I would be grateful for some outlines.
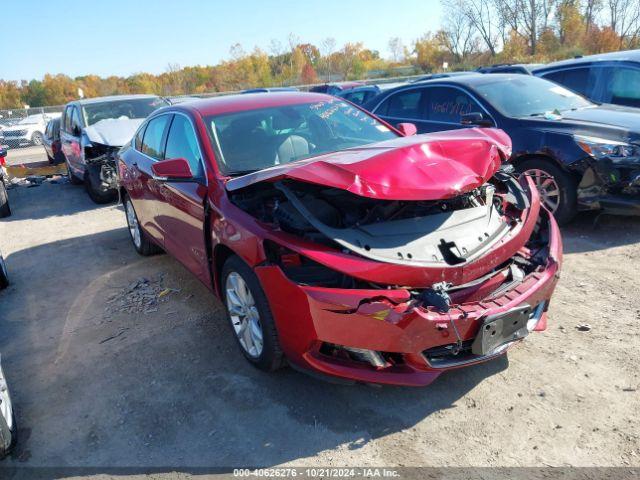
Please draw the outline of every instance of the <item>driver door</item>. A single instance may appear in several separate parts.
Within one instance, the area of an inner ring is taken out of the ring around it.
[[[207,262],[204,227],[205,213],[204,205],[207,198],[207,188],[202,151],[191,119],[186,114],[174,113],[167,136],[164,159],[182,158],[188,161],[193,175],[192,179],[179,181],[163,180],[158,182],[158,199],[155,222],[164,235],[164,249],[178,260],[204,283],[210,286],[210,277]]]

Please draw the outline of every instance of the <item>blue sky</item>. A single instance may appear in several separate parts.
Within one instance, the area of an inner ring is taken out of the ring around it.
[[[83,0],[3,0],[2,7],[0,78],[11,80],[40,78],[46,73],[64,73],[73,77],[90,73],[106,76],[112,74],[125,76],[138,72],[159,73],[166,70],[168,64],[190,65],[212,65],[228,57],[230,46],[239,42],[247,52],[258,46],[267,51],[272,38],[286,45],[289,34],[293,33],[302,41],[319,45],[325,37],[334,37],[338,46],[346,42],[363,41],[367,47],[379,50],[383,56],[388,57],[388,39],[398,35],[406,44],[428,31],[437,29],[440,22],[440,0],[262,0]]]

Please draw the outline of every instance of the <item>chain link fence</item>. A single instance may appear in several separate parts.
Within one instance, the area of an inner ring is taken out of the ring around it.
[[[34,145],[41,145],[47,124],[52,118],[59,117],[65,105],[59,105],[57,106],[37,107],[33,108],[21,109],[0,110],[0,146],[7,148],[17,148]]]
[[[36,145],[41,145],[47,123],[52,119],[60,116],[64,108],[64,104],[55,106],[39,107],[20,109],[0,110],[0,147],[12,149]],[[409,75],[403,76],[376,78],[368,78],[357,81],[366,84],[376,84],[409,81],[418,79],[424,75]],[[189,95],[178,95],[167,97],[173,104],[182,101],[194,98],[206,98],[240,93],[243,91],[228,91],[226,92],[217,92]],[[314,87],[324,85],[324,83],[291,86],[302,91],[308,91]]]

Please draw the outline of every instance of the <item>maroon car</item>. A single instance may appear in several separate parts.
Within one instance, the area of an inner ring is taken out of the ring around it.
[[[446,370],[496,358],[531,332],[546,329],[546,311],[559,274],[562,250],[558,226],[541,204],[536,188],[528,177],[516,178],[509,163],[510,139],[497,129],[468,129],[417,136],[411,123],[394,128],[337,97],[311,93],[275,93],[267,95],[235,95],[186,103],[156,110],[140,127],[133,140],[118,153],[119,182],[131,239],[137,251],[145,256],[161,249],[175,257],[225,303],[230,326],[246,359],[261,369],[273,370],[287,362],[296,368],[356,381],[425,386]]]

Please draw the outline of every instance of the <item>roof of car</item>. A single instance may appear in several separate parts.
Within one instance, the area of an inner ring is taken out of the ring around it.
[[[522,74],[506,73],[499,73],[488,75],[482,73],[475,72],[469,75],[460,75],[448,77],[431,79],[419,82],[411,83],[387,90],[368,101],[363,104],[363,108],[370,110],[375,108],[389,96],[397,91],[408,89],[422,88],[429,85],[448,84],[458,84],[468,86],[472,88],[477,84],[490,81],[494,82],[500,79],[515,78],[521,78]]]
[[[632,50],[612,52],[578,57],[559,61],[547,64],[535,69],[535,71],[539,71],[554,68],[561,66],[606,61],[623,61],[640,62],[640,49],[636,50]]]
[[[287,105],[291,105],[309,103],[321,101],[337,101],[336,97],[330,95],[318,93],[298,92],[273,92],[267,95],[254,95],[236,94],[196,100],[175,106],[184,109],[194,111],[204,116],[221,114],[239,111],[243,111]]]
[[[545,66],[545,64],[539,63],[504,63],[500,64],[495,64],[486,66],[482,66],[475,70],[479,72],[491,70],[496,70],[512,68],[522,68],[529,71],[532,71],[538,68]]]
[[[156,95],[146,94],[131,94],[129,95],[118,95],[99,97],[78,100],[69,103],[76,103],[81,105],[85,105],[119,100],[122,101],[137,99],[152,98],[160,98]]]

